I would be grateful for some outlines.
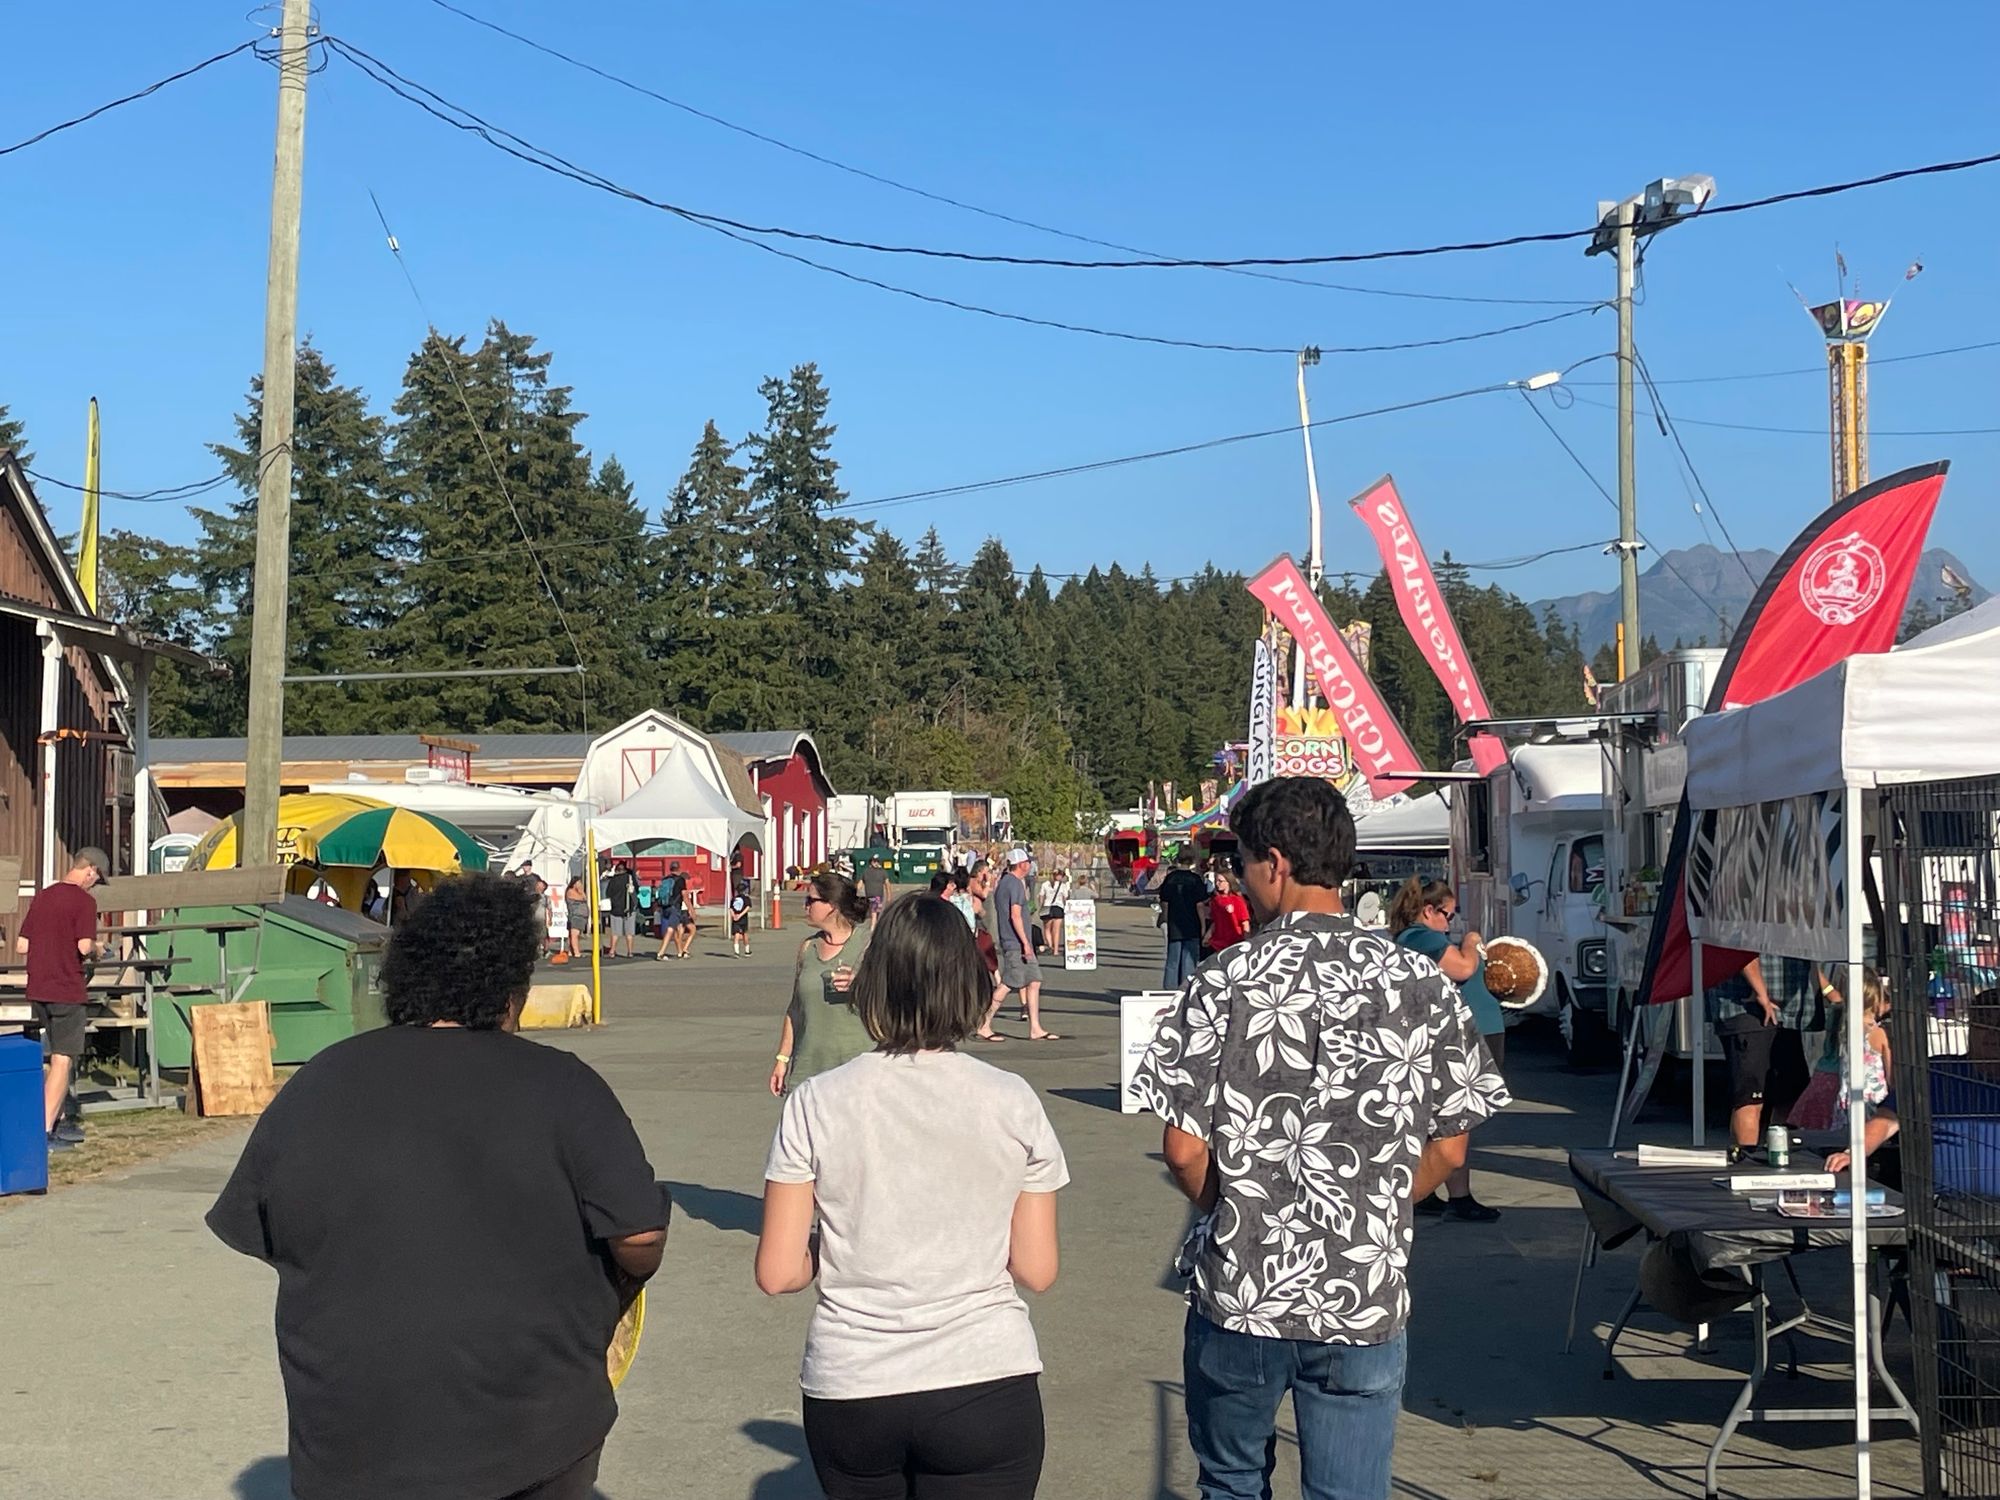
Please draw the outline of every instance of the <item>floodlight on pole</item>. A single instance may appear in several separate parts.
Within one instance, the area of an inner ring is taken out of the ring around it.
[[[1618,484],[1621,629],[1625,647],[1620,676],[1629,676],[1640,666],[1641,648],[1638,590],[1636,503],[1636,443],[1634,427],[1634,370],[1633,305],[1639,242],[1700,212],[1714,196],[1716,185],[1712,176],[1697,173],[1686,177],[1657,179],[1631,199],[1598,202],[1598,225],[1585,254],[1616,253]]]

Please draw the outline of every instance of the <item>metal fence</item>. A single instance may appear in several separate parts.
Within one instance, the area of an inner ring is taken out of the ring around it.
[[[1908,1286],[1927,1497],[2000,1496],[2000,776],[1883,789],[1874,849],[1880,860],[1879,950],[1892,1007],[1889,1023],[1902,1184],[1908,1207]]]

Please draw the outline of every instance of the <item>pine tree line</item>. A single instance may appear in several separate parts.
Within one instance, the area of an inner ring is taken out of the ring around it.
[[[1169,583],[1113,565],[1054,586],[1038,569],[1023,575],[998,537],[960,566],[931,528],[914,545],[844,511],[826,383],[811,363],[763,382],[764,426],[734,442],[708,421],[680,480],[651,515],[614,456],[595,461],[576,439],[582,414],[532,339],[494,322],[477,346],[434,335],[412,356],[387,417],[309,344],[298,355],[288,671],[316,673],[585,664],[584,676],[446,679],[288,688],[289,733],[447,732],[602,729],[646,707],[661,707],[708,731],[808,727],[842,791],[948,787],[1008,792],[1024,834],[1065,836],[1080,809],[1131,804],[1154,779],[1193,788],[1219,745],[1242,738],[1258,609],[1238,574],[1217,569]],[[231,441],[213,447],[243,494],[226,508],[197,511],[200,539],[183,547],[116,530],[102,544],[106,608],[137,628],[215,653],[232,669],[222,678],[161,672],[155,686],[155,735],[241,734],[245,720],[261,390],[253,381]],[[1574,636],[1500,588],[1478,588],[1447,562],[1438,575],[1498,712],[1520,714],[1580,709],[1582,657]],[[1335,620],[1373,623],[1374,674],[1429,763],[1447,765],[1458,752],[1449,703],[1402,628],[1386,577],[1326,596]]]

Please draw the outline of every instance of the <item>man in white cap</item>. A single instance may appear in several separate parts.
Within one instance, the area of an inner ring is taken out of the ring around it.
[[[81,1128],[61,1119],[75,1065],[84,1052],[87,990],[83,962],[103,952],[97,937],[98,909],[90,889],[109,879],[109,856],[95,846],[78,849],[67,876],[36,894],[21,922],[15,949],[27,959],[24,997],[32,1007],[42,1035],[45,1060],[45,1122],[51,1149],[66,1149],[83,1141]]]
[[[987,1030],[1010,989],[1019,990],[1027,1012],[1030,1040],[1061,1040],[1059,1036],[1042,1028],[1039,1013],[1042,976],[1030,933],[1034,917],[1027,877],[1031,856],[1025,848],[1015,847],[1006,854],[1007,872],[1000,880],[991,899],[997,906],[1000,943],[998,984],[988,1021]]]

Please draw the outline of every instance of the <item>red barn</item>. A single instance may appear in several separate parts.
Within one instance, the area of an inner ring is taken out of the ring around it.
[[[826,774],[820,753],[809,733],[799,730],[718,734],[709,736],[714,745],[735,752],[746,764],[767,820],[765,846],[775,867],[773,880],[792,867],[809,868],[828,859],[827,807],[834,791]]]

